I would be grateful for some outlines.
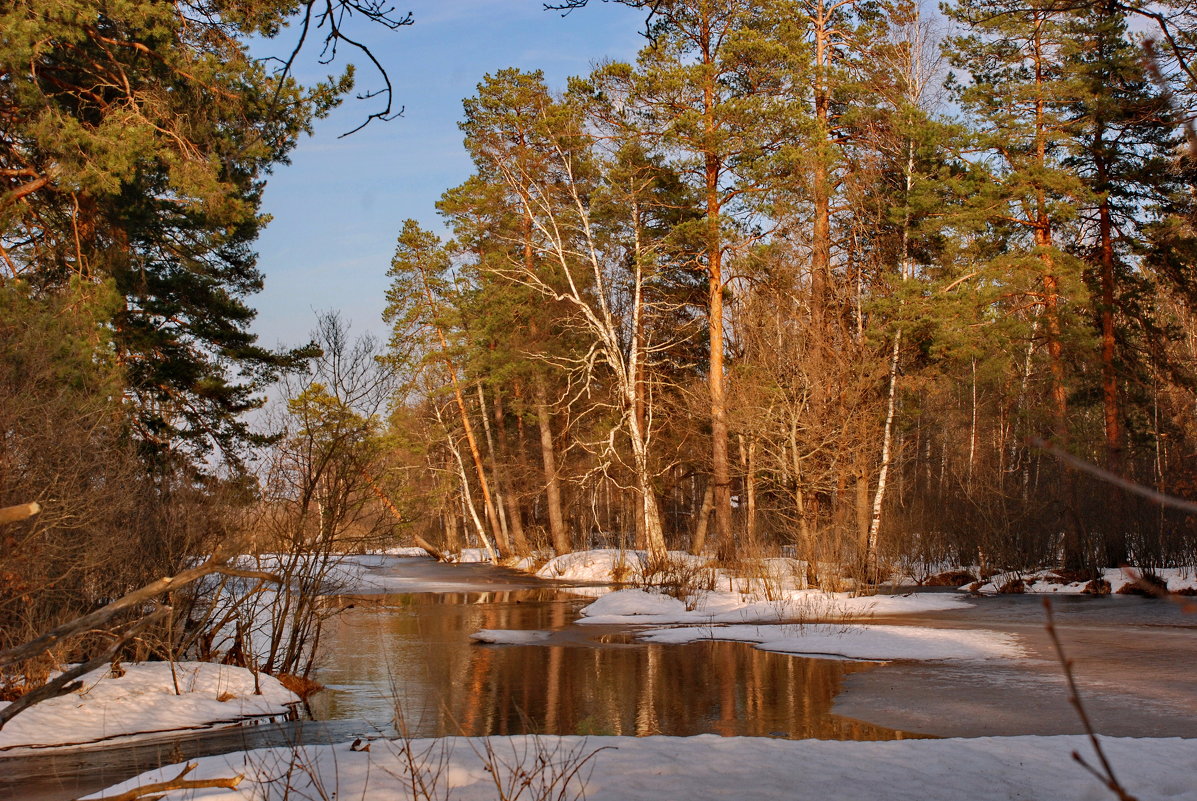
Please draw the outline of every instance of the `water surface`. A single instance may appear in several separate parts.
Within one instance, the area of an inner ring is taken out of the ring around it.
[[[367,572],[392,592],[327,599],[332,616],[323,642],[325,658],[317,678],[329,688],[311,699],[316,721],[182,734],[141,741],[0,758],[0,798],[59,801],[100,789],[161,764],[259,746],[338,741],[404,730],[415,736],[539,733],[604,735],[701,734],[847,739],[1077,733],[1083,729],[1068,702],[1060,667],[1043,627],[1043,610],[1039,598],[1011,596],[973,600],[959,610],[881,620],[885,623],[980,629],[1017,634],[1028,648],[1025,659],[964,663],[891,662],[884,665],[809,659],[760,651],[746,644],[707,641],[683,645],[639,644],[624,630],[574,624],[579,609],[589,601],[564,587],[489,565],[441,565],[425,559],[391,559]],[[1144,598],[1056,598],[1059,631],[1099,732],[1129,736],[1197,736],[1197,618],[1164,601]],[[468,635],[483,628],[551,631],[544,643],[533,646],[478,645]]]
[[[737,643],[707,641],[684,645],[637,644],[626,633],[572,623],[587,600],[553,588],[477,593],[415,594],[344,599],[353,605],[336,617],[325,635],[328,655],[316,678],[329,688],[313,698],[313,711],[319,719],[359,718],[401,727],[414,736],[515,734],[688,735],[760,736],[836,739],[895,739],[908,734],[831,714],[832,703],[844,676],[877,667],[873,664],[800,658],[757,650]],[[548,640],[538,645],[479,645],[468,639],[478,629],[552,630]]]

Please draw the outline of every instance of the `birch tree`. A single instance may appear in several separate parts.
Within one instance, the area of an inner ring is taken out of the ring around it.
[[[624,187],[605,186],[600,159],[577,104],[553,99],[545,88],[533,94],[534,102],[516,105],[503,103],[513,81],[527,85],[529,76],[507,71],[482,82],[478,97],[466,102],[467,116],[463,126],[473,157],[502,181],[518,200],[524,218],[531,226],[534,260],[514,252],[506,263],[489,266],[496,274],[572,309],[572,326],[586,337],[585,351],[561,362],[578,393],[591,393],[600,372],[614,385],[616,427],[611,429],[603,446],[596,451],[600,466],[620,459],[617,433],[623,433],[629,448],[649,554],[656,562],[666,559],[664,533],[653,487],[651,456],[653,420],[638,413],[642,406],[641,366],[653,347],[643,336],[646,254],[632,244],[627,291],[631,298],[627,324],[617,313],[615,299],[621,290],[612,255],[592,214],[595,195],[607,191],[630,192],[630,228],[634,243],[641,228],[635,199],[643,190],[634,177]]]

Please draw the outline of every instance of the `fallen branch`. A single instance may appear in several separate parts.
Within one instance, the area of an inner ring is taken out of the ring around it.
[[[400,512],[384,491],[377,484],[372,477],[364,469],[359,472],[372,492],[387,509],[397,522],[405,522]],[[413,541],[435,559],[442,562],[448,561],[447,555],[438,549],[418,534],[413,534]]]
[[[37,514],[41,511],[41,507],[37,502],[24,504],[0,508],[0,525],[21,521],[33,516]]]
[[[211,788],[234,789],[243,781],[244,775],[240,774],[232,778],[223,778],[203,780],[189,780],[184,778],[197,768],[197,763],[188,763],[175,778],[161,782],[143,785],[119,794],[101,797],[96,801],[156,801],[164,796],[167,792],[184,789],[207,789]]]
[[[90,660],[72,667],[45,684],[26,693],[0,710],[0,730],[11,719],[37,703],[74,692],[81,685],[76,679],[110,662],[121,648],[151,625],[159,621],[170,611],[170,607],[160,606],[154,611],[138,620],[126,633],[115,638],[113,643],[101,653]]]
[[[176,590],[206,576],[219,573],[243,577],[254,577],[281,583],[281,578],[271,573],[235,569],[227,565],[228,557],[214,556],[197,567],[182,571],[174,576],[168,576],[137,589],[93,612],[63,624],[30,641],[0,652],[0,669],[41,654],[68,638],[87,631],[103,628],[113,617],[127,610],[141,606],[168,591]]]

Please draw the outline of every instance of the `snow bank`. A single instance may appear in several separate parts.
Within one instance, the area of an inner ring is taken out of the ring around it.
[[[643,566],[646,558],[643,552],[615,549],[598,549],[570,553],[555,557],[542,566],[535,574],[543,578],[571,581],[607,583],[621,583],[640,580],[643,575]],[[677,554],[683,558],[687,555]]]
[[[699,591],[685,602],[660,593],[638,589],[626,589],[607,594],[584,608],[579,623],[618,625],[663,625],[836,620],[956,609],[969,604],[965,597],[942,593],[852,597],[845,593],[831,593],[815,590],[791,590],[777,593],[775,600],[762,601],[751,595],[726,591]]]
[[[982,583],[965,585],[959,589],[986,594],[999,593],[1012,584],[1017,587],[1016,592],[1033,593],[1088,594],[1093,592],[1090,581],[1070,581],[1053,570],[999,573]],[[1197,570],[1191,568],[1152,568],[1151,573],[1165,582],[1169,592],[1197,591]],[[1110,592],[1117,593],[1133,586],[1146,571],[1114,568],[1101,570],[1101,579],[1108,583]]]
[[[575,552],[552,558],[536,572],[542,578],[568,581],[617,584],[693,583],[749,594],[761,594],[779,590],[801,589],[806,587],[806,563],[796,559],[779,557],[760,559],[752,562],[752,575],[736,574],[718,567],[711,558],[680,551],[668,551],[668,564],[651,570],[647,552],[635,550],[597,549]]]
[[[406,558],[433,558],[430,554],[422,548],[413,546],[397,546],[384,549],[380,553],[390,556]]]
[[[733,641],[751,643],[761,650],[816,657],[829,657],[868,661],[911,660],[976,660],[1017,658],[1026,654],[1014,635],[978,630],[939,629],[909,626],[791,624],[754,626],[744,625],[670,628],[648,631],[637,636],[639,640],[658,643],[688,643],[703,640]]]
[[[450,561],[458,563],[473,563],[490,562],[490,555],[486,550],[481,548],[465,548],[458,552],[445,555],[452,557]]]
[[[1025,737],[864,742],[732,738],[704,735],[690,738],[652,737],[494,737],[489,741],[498,759],[507,762],[492,774],[484,768],[482,741],[458,739],[412,741],[413,751],[427,756],[426,775],[439,774],[437,798],[451,796],[458,801],[490,801],[499,796],[494,781],[518,782],[511,778],[516,765],[533,770],[538,753],[550,753],[550,762],[559,764],[570,751],[583,755],[598,751],[566,791],[558,787],[552,798],[577,798],[583,790],[588,801],[669,801],[673,799],[736,799],[740,801],[813,800],[860,801],[1011,801],[1015,799],[1064,799],[1103,801],[1113,796],[1069,756],[1075,750],[1088,757],[1093,752],[1082,736]],[[283,799],[289,782],[291,798],[350,798],[362,801],[397,801],[413,797],[397,743],[375,740],[365,752],[344,745],[260,750],[200,759],[191,779],[247,776],[238,790],[201,790],[204,801],[243,801],[248,798]],[[1191,778],[1197,774],[1197,741],[1180,739],[1102,739],[1119,779],[1141,801],[1195,797]],[[170,765],[104,791],[111,794],[177,775],[180,767]],[[191,798],[175,792],[166,799]]]
[[[194,728],[258,717],[287,714],[300,699],[271,676],[259,674],[260,695],[255,695],[254,676],[245,668],[207,663],[174,663],[180,695],[176,695],[169,662],[123,664],[124,675],[113,677],[107,666],[82,676],[83,687],[73,693],[39,703],[14,718],[0,730],[0,750],[90,743],[120,736]]]

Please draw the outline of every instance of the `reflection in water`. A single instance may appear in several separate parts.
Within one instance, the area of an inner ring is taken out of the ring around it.
[[[377,723],[386,733],[395,713],[395,698],[409,733],[419,736],[537,733],[611,735],[696,735],[810,737],[833,739],[894,739],[911,735],[829,714],[843,675],[872,668],[866,664],[800,658],[757,650],[742,644],[717,642],[671,645],[596,642],[594,628],[569,627],[581,603],[551,590],[434,595],[426,594],[347,599],[353,606],[334,620],[325,638],[325,662],[316,678],[330,688],[312,699],[315,714],[322,719],[363,718]],[[483,646],[470,643],[467,635],[479,629],[563,629],[544,646]]]

